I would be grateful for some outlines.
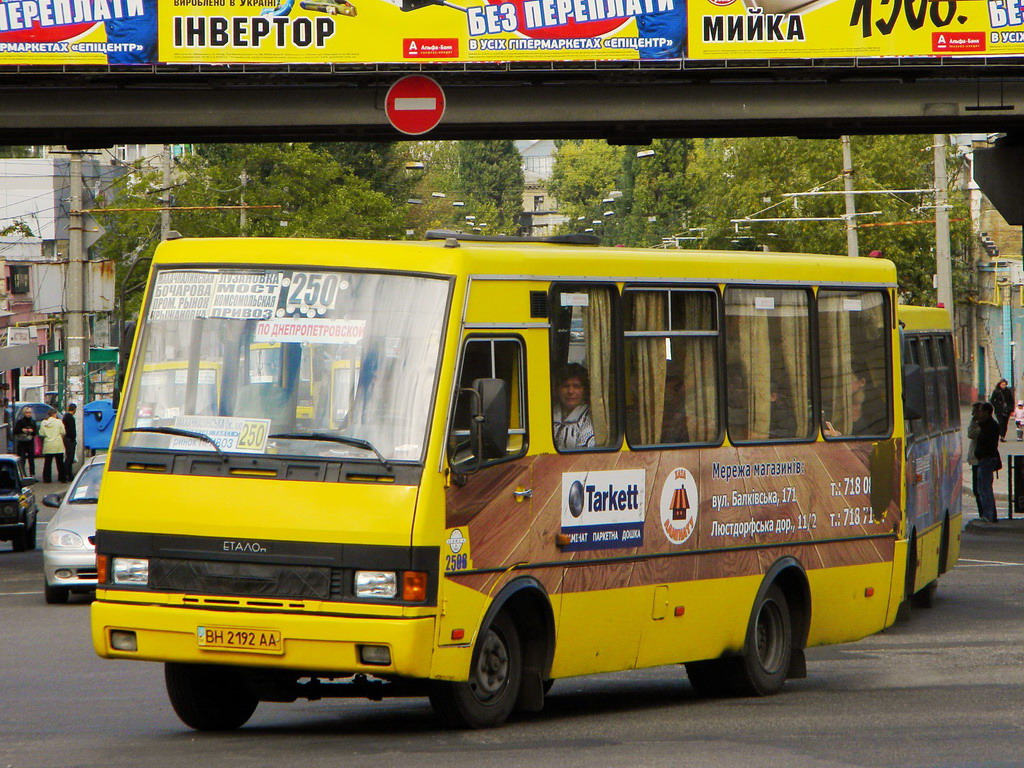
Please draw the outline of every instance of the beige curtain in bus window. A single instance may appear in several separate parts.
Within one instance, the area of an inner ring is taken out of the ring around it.
[[[689,442],[709,442],[718,436],[717,380],[717,340],[713,338],[691,338],[684,338],[677,347],[681,352],[681,367],[684,387],[687,436]],[[714,296],[709,293],[676,293],[673,298],[685,301],[684,319],[685,324],[684,330],[710,330],[714,328]]]
[[[794,423],[793,432],[785,437],[807,437],[810,431],[809,311],[806,291],[779,291],[779,304],[778,331],[772,343],[779,347],[782,369],[785,373],[786,387],[782,393],[791,406]]]
[[[743,440],[759,440],[767,438],[770,427],[771,404],[770,379],[771,350],[769,342],[769,317],[775,305],[775,297],[766,292],[741,289],[727,291],[727,314],[733,317],[735,324],[735,337],[726,341],[730,351],[727,360],[729,367],[728,375],[730,403],[735,403],[741,407],[730,411],[730,428],[732,438]],[[745,405],[746,413],[741,412]]]
[[[651,445],[660,443],[665,406],[665,390],[667,349],[665,337],[634,338],[628,340],[628,348],[633,357],[632,361],[636,377],[639,432],[637,444]],[[667,327],[667,293],[634,292],[632,296],[632,331],[664,331]]]
[[[850,315],[842,310],[842,295],[821,289],[818,295],[820,372],[822,405],[822,427],[827,420],[839,433],[848,434],[852,431],[852,393],[853,371],[851,359]]]
[[[587,289],[588,303],[583,315],[587,349],[587,362],[590,381],[590,404],[596,445],[602,446],[607,445],[610,439],[613,425],[612,412],[614,400],[612,361],[613,356],[611,326],[611,297],[608,288]]]

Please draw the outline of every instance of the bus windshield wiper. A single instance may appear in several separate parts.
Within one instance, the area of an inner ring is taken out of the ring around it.
[[[269,436],[271,438],[302,440],[313,440],[333,442],[345,445],[349,445],[373,452],[382,464],[389,471],[393,470],[390,462],[368,441],[359,438],[321,433],[276,433]]]
[[[136,427],[123,429],[122,432],[134,432],[164,434],[191,438],[209,443],[223,460],[227,462],[228,458],[226,454],[209,435],[200,432],[164,426],[157,426],[155,427]]]

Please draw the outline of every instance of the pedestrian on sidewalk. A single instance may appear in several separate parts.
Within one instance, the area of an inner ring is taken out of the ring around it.
[[[1005,437],[1009,419],[1014,410],[1014,391],[1009,387],[1006,379],[1000,379],[990,397],[990,402],[993,406],[995,418],[998,423],[1000,435],[1000,439],[1005,442]]]
[[[966,454],[968,463],[971,468],[971,487],[979,517],[982,515],[981,499],[979,495],[978,476],[978,460],[975,454],[977,443],[977,438],[980,432],[979,414],[985,401],[977,401],[972,404],[971,420],[968,425],[967,434],[969,444]]]
[[[993,486],[994,473],[1002,468],[1001,458],[999,452],[999,425],[994,418],[992,403],[981,403],[977,413],[972,418],[972,426],[977,425],[975,441],[974,455],[977,460],[977,494],[980,519],[989,523],[995,523],[997,519]],[[972,436],[969,430],[968,437]]]
[[[1024,441],[1024,400],[1022,400],[1017,402],[1012,417],[1016,425],[1017,437],[1018,442]]]
[[[77,407],[74,402],[67,406],[66,412],[62,419],[65,430],[63,441],[64,445],[64,460],[61,469],[60,482],[71,482],[74,476],[74,461],[77,445],[77,427],[75,418]]]
[[[51,466],[56,465],[59,478],[61,476],[64,456],[64,445],[63,440],[65,433],[64,425],[57,417],[57,411],[51,408],[46,419],[39,425],[39,434],[43,440],[43,455],[44,459],[43,474],[43,483],[50,483],[52,479]]]

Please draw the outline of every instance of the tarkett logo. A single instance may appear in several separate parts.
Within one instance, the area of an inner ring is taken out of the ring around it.
[[[932,34],[932,52],[962,53],[967,52],[984,52],[986,48],[985,33],[979,32],[937,32]]]
[[[404,58],[457,58],[459,54],[457,38],[404,38],[403,43]]]

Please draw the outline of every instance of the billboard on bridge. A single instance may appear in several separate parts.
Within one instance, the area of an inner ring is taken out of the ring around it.
[[[861,57],[939,55],[1006,55],[1024,53],[1024,15],[1019,0],[812,0],[451,0],[0,0],[0,65],[310,63],[342,64],[634,60]]]

